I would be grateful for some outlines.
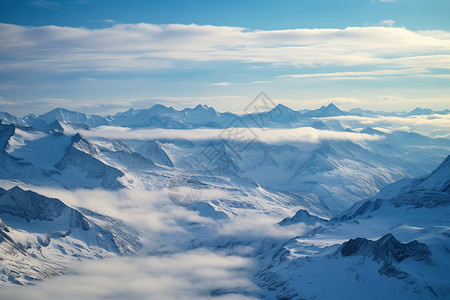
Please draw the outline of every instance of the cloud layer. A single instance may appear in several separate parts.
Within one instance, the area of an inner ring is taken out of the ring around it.
[[[89,131],[80,131],[68,132],[68,134],[74,134],[78,132],[87,137],[100,138],[131,139],[142,140],[165,139],[176,139],[201,140],[222,139],[257,140],[262,142],[271,144],[276,143],[316,143],[328,140],[348,140],[352,141],[379,140],[382,136],[351,132],[342,132],[326,130],[321,130],[309,127],[305,127],[286,129],[260,128],[239,128],[217,129],[195,129],[189,130],[167,129],[140,129],[134,130],[129,128],[105,126],[99,127]]]
[[[0,70],[9,71],[20,69],[39,69],[57,72],[80,71],[133,71],[169,68],[177,61],[237,61],[251,63],[287,64],[297,66],[333,65],[346,66],[373,65],[388,66],[401,69],[422,68],[426,74],[429,68],[450,68],[450,40],[448,32],[438,31],[414,31],[397,27],[350,27],[342,29],[249,30],[241,27],[186,25],[177,24],[161,25],[142,23],[138,24],[118,24],[102,29],[95,29],[51,26],[29,27],[7,24],[0,24],[0,54],[2,58]]]
[[[2,289],[2,298],[9,299],[125,299],[165,299],[169,300],[198,299],[227,299],[232,300],[257,299],[240,295],[237,292],[253,292],[257,289],[249,279],[249,273],[254,267],[251,260],[235,256],[226,256],[200,249],[183,253],[161,256],[115,258],[92,262],[87,262],[77,265],[69,274],[39,283],[35,286],[6,288]]]
[[[430,115],[416,115],[407,117],[385,116],[372,117],[350,116],[342,116],[318,118],[322,120],[337,120],[353,128],[368,127],[366,126],[372,127],[379,126],[378,130],[386,132],[390,132],[396,130],[413,131],[428,135],[433,137],[446,136],[450,130],[450,114],[440,115],[442,114],[432,114]]]

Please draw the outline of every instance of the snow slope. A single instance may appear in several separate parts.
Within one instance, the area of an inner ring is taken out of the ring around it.
[[[407,181],[400,181],[387,187],[371,200],[359,202],[353,207],[307,234],[290,240],[276,251],[272,259],[267,253],[260,259],[264,262],[257,278],[270,294],[275,294],[279,298],[301,299],[306,298],[335,299],[405,299],[446,298],[450,297],[450,275],[448,271],[450,267],[448,250],[450,245],[449,232],[450,198],[447,187],[450,175],[447,157],[431,174],[425,177]]]
[[[28,284],[36,280],[54,276],[66,270],[71,263],[84,259],[96,259],[120,255],[136,254],[140,247],[137,232],[123,223],[101,215],[86,211],[81,212],[66,205],[58,199],[48,198],[31,191],[26,191],[16,186],[8,190],[0,189],[0,249],[2,249],[0,256],[0,285],[15,284]]]

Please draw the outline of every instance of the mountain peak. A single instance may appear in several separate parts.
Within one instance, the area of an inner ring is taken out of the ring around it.
[[[56,108],[44,114],[45,115],[60,115],[64,113],[76,113],[76,112],[68,110],[69,109],[61,108]]]
[[[344,115],[345,113],[338,108],[337,106],[332,103],[331,103],[326,106],[325,105],[321,107],[318,109],[307,112],[306,115],[308,115],[314,117],[328,117]]]
[[[83,138],[81,134],[80,133],[76,133],[71,139],[72,142],[75,143],[80,142],[78,141],[83,140]]]
[[[330,103],[327,107],[329,109],[335,109],[340,110],[334,103]]]
[[[325,107],[325,111],[328,113],[342,113],[342,112],[337,106],[332,103],[329,104],[329,105]]]
[[[307,225],[312,225],[323,224],[327,221],[316,216],[310,214],[307,210],[301,209],[296,212],[296,214],[292,217],[288,217],[284,219],[278,223],[280,226],[285,226],[292,225],[298,223],[303,223]]]
[[[166,106],[161,104],[156,104],[152,106],[151,109],[154,110],[163,110],[170,109]]]
[[[193,109],[196,110],[212,110],[210,109],[214,110],[213,108],[203,104],[199,104]]]
[[[407,258],[411,258],[417,261],[428,259],[431,254],[427,245],[416,241],[416,240],[405,244],[396,239],[392,234],[388,233],[376,241],[372,241],[364,238],[351,239],[341,245],[339,252],[345,257],[359,255],[372,257],[376,261],[382,262],[386,265],[391,266],[396,264]],[[379,271],[386,271],[383,268]]]
[[[275,108],[272,109],[272,111],[276,110],[285,112],[286,111],[291,112],[289,111],[293,111],[292,109],[282,104],[278,104]]]
[[[71,139],[72,143],[71,147],[90,155],[97,159],[100,157],[100,153],[97,148],[93,145],[87,140],[79,133],[76,133]]]
[[[11,188],[7,191],[16,193],[19,192],[24,192],[26,191],[18,186],[15,186]]]
[[[428,115],[433,113],[433,110],[426,108],[420,108],[418,107],[407,113],[408,116],[417,115]]]
[[[89,223],[79,212],[67,206],[62,202],[55,198],[50,198],[36,193],[30,190],[25,190],[17,186],[15,186],[0,195],[0,212],[8,214],[29,220],[52,221],[56,218],[62,216],[65,211],[71,212],[72,216],[68,221],[69,229],[74,226],[79,226],[85,231],[89,229]]]

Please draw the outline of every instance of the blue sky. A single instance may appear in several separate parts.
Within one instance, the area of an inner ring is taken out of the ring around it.
[[[161,103],[180,108],[200,103],[213,106],[220,110],[241,111],[262,89],[277,101],[295,109],[312,108],[332,102],[345,109],[356,107],[385,110],[409,110],[418,106],[439,109],[449,108],[450,95],[450,0],[420,0],[270,1],[121,1],[114,0],[46,1],[0,0],[0,110],[22,115],[32,112],[39,113],[60,106],[87,112],[104,114]]]

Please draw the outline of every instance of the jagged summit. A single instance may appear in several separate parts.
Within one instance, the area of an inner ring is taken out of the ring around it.
[[[319,109],[309,111],[305,113],[306,116],[313,117],[328,117],[345,115],[348,114],[340,110],[337,106],[332,103],[328,104],[330,105],[320,107]]]
[[[100,158],[100,153],[96,147],[86,139],[79,133],[76,133],[71,139],[72,142],[71,147],[84,152],[96,158]]]
[[[329,116],[341,114],[343,113],[335,104],[331,103],[330,104],[326,106],[322,106],[319,110],[321,110],[323,114],[327,114]]]
[[[22,125],[23,123],[21,120],[14,116],[6,112],[0,112],[0,124],[9,124]]]
[[[68,124],[72,124],[80,126],[84,124],[88,126],[96,127],[104,125],[108,125],[111,123],[103,117],[96,115],[89,115],[79,112],[73,111],[63,108],[56,108],[46,113],[41,115],[34,118],[30,118],[27,122],[31,124],[30,125],[40,129],[47,125],[52,123],[57,120],[61,121]]]
[[[358,238],[352,239],[342,244],[338,251],[344,257],[354,256],[359,255],[372,258],[374,260],[382,264],[382,266],[379,270],[379,273],[390,277],[392,276],[400,278],[404,278],[407,274],[396,269],[397,264],[408,258],[418,261],[429,260],[431,253],[428,246],[415,240],[408,243],[402,243],[389,233],[377,240],[373,241],[363,238]]]
[[[214,110],[214,108],[203,104],[197,104],[199,105],[195,106],[194,110],[203,110],[205,111],[210,110]]]
[[[290,108],[282,104],[278,104],[277,106],[272,109],[272,111],[290,112],[292,112],[295,111]]]
[[[160,104],[155,104],[149,108],[141,108],[139,109],[131,108],[125,111],[104,117],[97,115],[91,115],[63,108],[56,108],[48,112],[38,116],[31,114],[21,119],[18,119],[6,113],[0,113],[0,119],[5,118],[6,123],[20,123],[23,125],[30,126],[38,130],[46,132],[62,132],[59,127],[55,122],[61,122],[62,127],[68,126],[72,129],[81,129],[88,130],[94,127],[113,125],[135,128],[145,127],[152,128],[186,129],[207,127],[212,128],[225,128],[239,115],[229,112],[217,112],[214,107],[203,104],[199,104],[192,108],[186,108],[179,110]],[[245,119],[257,116],[270,122],[269,126],[274,127],[297,127],[302,124],[302,120],[314,117],[325,117],[343,115],[347,114],[339,109],[332,102],[330,104],[315,110],[308,110],[304,113],[294,110],[283,104],[279,104],[271,109],[269,106],[267,111],[259,111],[240,116]]]
[[[116,189],[124,187],[117,179],[126,175],[118,169],[107,164],[102,160],[100,151],[90,142],[78,133],[71,138],[71,144],[66,148],[65,153],[61,160],[55,164],[55,168],[59,170],[58,174],[60,175],[69,176],[64,174],[74,172],[77,174],[78,178],[69,178],[65,180],[67,186],[71,186],[70,184],[72,181],[75,186],[80,185],[85,187],[89,187],[94,183],[98,183],[103,187],[109,189]]]
[[[67,206],[62,202],[55,198],[49,198],[41,195],[29,190],[24,190],[17,186],[7,190],[0,188],[0,214],[7,214],[28,220],[53,221],[58,218],[67,216],[66,230],[71,230],[71,228],[79,228],[85,231],[89,230],[90,227],[88,221],[77,211]]]
[[[405,115],[411,116],[416,115],[426,115],[433,114],[434,112],[433,110],[425,108],[421,108],[417,107]]]

